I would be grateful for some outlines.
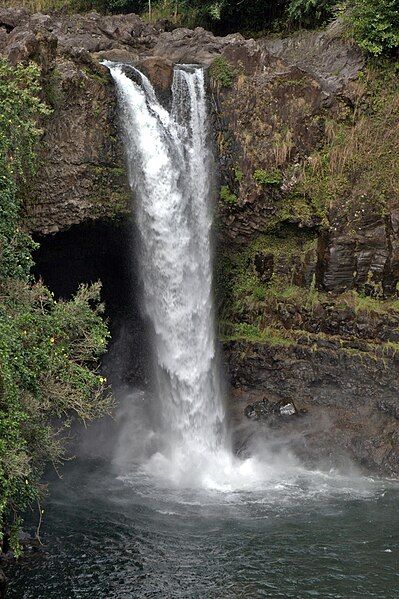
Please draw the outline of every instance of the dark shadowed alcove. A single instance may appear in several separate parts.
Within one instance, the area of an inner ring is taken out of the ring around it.
[[[102,299],[105,304],[105,315],[108,321],[112,336],[108,352],[103,359],[103,368],[111,384],[116,387],[123,384],[142,384],[146,382],[146,366],[148,354],[144,323],[139,310],[140,285],[137,270],[137,262],[134,257],[135,234],[133,225],[128,220],[116,223],[93,222],[74,226],[66,231],[51,235],[35,238],[41,244],[34,256],[35,261],[34,276],[40,277],[57,298],[68,299],[74,294],[81,283],[102,282]]]

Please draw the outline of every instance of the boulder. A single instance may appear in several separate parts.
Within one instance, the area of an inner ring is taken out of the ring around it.
[[[167,59],[155,56],[143,58],[138,64],[138,68],[144,71],[156,89],[162,92],[170,91],[173,78],[173,62]]]

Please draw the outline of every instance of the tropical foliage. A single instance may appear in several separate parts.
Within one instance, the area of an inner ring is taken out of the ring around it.
[[[112,403],[105,389],[105,379],[96,372],[98,357],[105,351],[108,331],[101,317],[102,307],[99,301],[100,285],[82,286],[72,301],[56,301],[48,289],[40,282],[33,281],[30,271],[33,263],[32,252],[36,244],[24,229],[21,217],[21,199],[26,190],[26,183],[35,171],[35,148],[42,132],[37,124],[39,118],[45,118],[49,110],[40,100],[39,68],[35,65],[12,67],[0,58],[0,520],[4,523],[0,530],[0,540],[10,535],[12,524],[19,521],[19,516],[29,503],[40,496],[39,482],[43,467],[47,461],[57,462],[63,457],[63,438],[74,416],[87,421],[106,412]]]

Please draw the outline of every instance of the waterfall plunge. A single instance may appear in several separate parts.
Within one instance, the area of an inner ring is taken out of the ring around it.
[[[253,460],[240,461],[233,457],[229,449],[224,426],[225,416],[219,374],[217,366],[212,299],[212,273],[210,231],[212,222],[211,194],[213,182],[212,158],[210,150],[204,74],[202,68],[192,65],[180,65],[175,68],[172,89],[172,105],[170,113],[160,104],[148,79],[135,68],[125,65],[106,62],[116,85],[130,182],[135,198],[135,217],[140,233],[140,267],[144,290],[143,307],[153,327],[154,372],[159,403],[157,411],[161,415],[156,434],[157,448],[145,465],[146,472],[178,484],[222,488],[251,485],[258,477]]]

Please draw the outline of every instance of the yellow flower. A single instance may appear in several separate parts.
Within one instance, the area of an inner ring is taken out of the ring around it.
[[[55,341],[54,337],[51,337],[50,340],[50,342],[52,345]]]

